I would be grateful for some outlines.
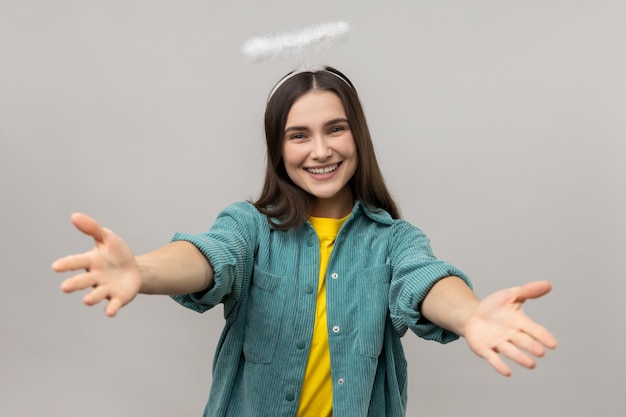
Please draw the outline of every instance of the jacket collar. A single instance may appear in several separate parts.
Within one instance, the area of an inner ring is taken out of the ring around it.
[[[352,211],[351,215],[355,217],[359,215],[364,214],[372,220],[379,223],[390,225],[392,224],[394,220],[389,213],[382,209],[371,209],[366,206],[361,200],[356,200]]]
[[[361,201],[362,200],[357,199],[354,204],[350,217],[353,218],[363,215],[378,223],[389,225],[393,224],[394,220],[389,213],[382,209],[378,208],[368,208],[366,204]],[[282,223],[279,219],[272,217],[271,220],[277,224]]]

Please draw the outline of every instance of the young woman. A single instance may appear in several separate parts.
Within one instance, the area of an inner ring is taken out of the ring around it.
[[[470,348],[503,375],[511,374],[500,354],[529,369],[536,365],[532,356],[541,356],[558,342],[548,331],[525,315],[520,306],[526,299],[539,297],[551,290],[548,282],[535,282],[497,292],[480,301],[475,297],[465,274],[451,264],[434,258],[427,237],[417,228],[400,219],[399,212],[384,183],[357,93],[351,82],[337,70],[328,67],[322,70],[290,73],[272,90],[266,112],[267,168],[264,187],[258,201],[235,203],[223,211],[208,232],[197,235],[176,234],[169,245],[137,258],[119,237],[84,214],[73,214],[72,221],[79,230],[94,238],[96,246],[88,252],[59,259],[52,265],[55,271],[86,270],[62,282],[64,292],[93,288],[83,299],[88,306],[107,299],[106,315],[113,316],[139,293],[171,295],[181,304],[201,313],[223,302],[226,323],[216,351],[211,392],[204,416],[405,416],[407,367],[400,339],[409,328],[419,336],[445,343],[464,336]]]

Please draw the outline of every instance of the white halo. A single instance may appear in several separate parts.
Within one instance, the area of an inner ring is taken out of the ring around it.
[[[345,40],[351,27],[345,22],[341,21],[337,22],[327,23],[297,31],[272,36],[256,37],[245,41],[242,47],[242,52],[251,59],[256,61],[260,61],[276,57],[282,57],[293,60],[301,64],[307,64],[305,61],[312,55],[323,51],[333,44]]]

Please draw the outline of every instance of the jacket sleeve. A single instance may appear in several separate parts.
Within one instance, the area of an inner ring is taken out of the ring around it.
[[[251,275],[257,243],[258,225],[258,214],[255,207],[248,203],[236,203],[231,205],[219,214],[215,222],[208,231],[200,234],[195,234],[178,233],[173,236],[172,241],[187,241],[195,245],[208,260],[214,271],[214,285],[207,291],[196,293],[171,296],[173,299],[182,305],[198,312],[204,312],[220,303],[224,303],[224,314],[227,319],[241,300],[243,287]]]
[[[439,327],[422,316],[420,312],[421,304],[429,291],[438,280],[450,276],[457,276],[464,280],[471,289],[471,283],[465,273],[450,263],[437,259],[432,252],[429,239],[421,230],[404,221],[395,223],[391,253],[391,259],[392,275],[389,295],[390,315],[395,328],[399,335],[404,335],[409,328],[419,336],[425,339],[446,343],[456,340],[459,336],[449,330]]]

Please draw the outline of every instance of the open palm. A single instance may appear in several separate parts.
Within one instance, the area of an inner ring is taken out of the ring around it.
[[[465,325],[465,338],[470,348],[478,355],[482,357],[501,374],[508,376],[512,373],[500,354],[526,368],[533,368],[536,362],[529,354],[538,357],[544,356],[547,348],[554,349],[557,345],[556,338],[542,326],[530,319],[522,309],[522,305],[526,300],[540,297],[551,291],[551,284],[546,281],[528,283],[520,287],[514,287],[498,291],[484,298],[477,308],[468,319]]]
[[[94,288],[84,296],[83,301],[88,305],[94,305],[105,299],[109,301],[105,309],[106,314],[111,317],[115,316],[121,307],[129,303],[138,294],[141,287],[142,281],[132,250],[121,238],[109,229],[101,227],[96,220],[84,214],[76,213],[71,216],[72,222],[77,229],[94,239],[95,245],[90,251],[61,258],[54,262],[52,267],[55,271],[60,272],[84,270],[85,271],[65,280],[61,285],[61,289],[68,293],[89,288]]]

